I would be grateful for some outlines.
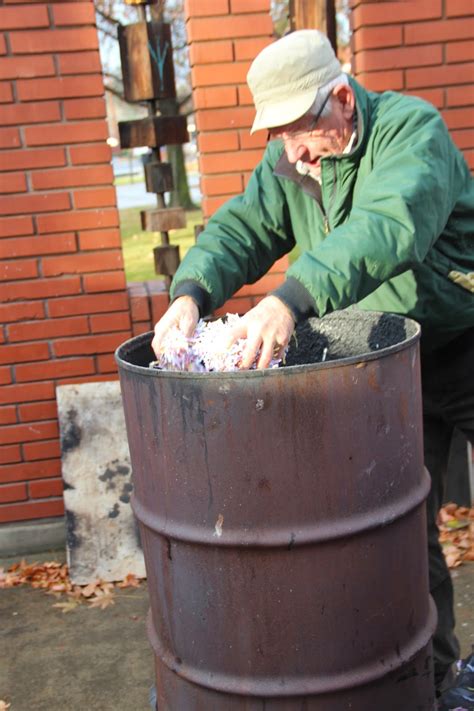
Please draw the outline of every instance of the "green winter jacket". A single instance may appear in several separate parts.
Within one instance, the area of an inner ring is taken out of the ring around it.
[[[461,153],[456,148],[438,111],[422,100],[393,92],[375,93],[367,91],[350,78],[356,96],[358,140],[351,153],[321,159],[321,186],[310,177],[302,177],[286,158],[281,140],[270,142],[245,191],[229,201],[216,212],[180,266],[173,281],[171,298],[188,293],[196,299],[203,315],[220,306],[243,285],[254,282],[267,272],[274,262],[299,244],[301,256],[288,269],[284,283],[273,292],[291,308],[297,320],[313,315],[321,315],[356,304],[363,309],[399,313],[421,322],[424,346],[429,349],[445,343],[474,324],[474,183]]]

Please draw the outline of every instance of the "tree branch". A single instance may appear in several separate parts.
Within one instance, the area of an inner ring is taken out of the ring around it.
[[[178,107],[180,108],[188,102],[192,97],[192,93],[191,93],[186,96],[180,99],[177,99]]]
[[[103,74],[106,77],[118,82],[120,84],[122,84],[122,77],[106,71],[104,71]]]
[[[106,21],[116,26],[121,25],[120,21],[108,15],[104,12],[96,5],[95,8],[96,11],[99,16]]]
[[[124,93],[110,85],[104,84],[105,91],[110,93],[118,98],[124,103],[129,104],[124,97]],[[143,107],[144,108],[148,108],[148,103],[144,101],[138,102],[132,102],[137,106]]]
[[[117,38],[116,34],[113,33],[106,29],[99,26],[96,28],[105,35],[111,38],[115,41],[117,41]]]
[[[108,92],[124,101],[125,103],[125,100],[123,94],[113,87],[107,84],[104,84],[104,88],[106,92]]]

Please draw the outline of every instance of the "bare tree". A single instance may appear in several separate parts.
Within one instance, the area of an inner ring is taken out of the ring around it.
[[[190,71],[182,0],[167,0],[166,5],[164,0],[160,0],[149,7],[152,21],[170,22],[173,42],[173,54],[177,91],[177,99],[159,102],[160,112],[164,114],[181,114],[188,115],[193,113]],[[94,0],[99,34],[106,91],[125,103],[117,36],[118,25],[141,21],[141,14],[136,6],[127,5],[121,0]],[[170,206],[180,205],[186,209],[195,208],[190,195],[185,166],[183,147],[179,145],[167,147],[167,157],[172,166],[175,188],[170,195]],[[144,117],[147,113],[147,101],[130,105],[130,117]]]

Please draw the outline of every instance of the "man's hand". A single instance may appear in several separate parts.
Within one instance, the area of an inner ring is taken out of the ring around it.
[[[160,320],[156,324],[154,328],[155,334],[151,345],[157,357],[159,356],[161,345],[165,336],[170,329],[175,326],[187,337],[191,337],[195,329],[199,319],[199,310],[194,300],[189,296],[181,296],[174,301]]]
[[[228,342],[228,347],[240,338],[247,338],[247,343],[243,355],[240,368],[248,369],[254,361],[257,353],[261,349],[260,357],[256,366],[260,369],[268,367],[272,359],[282,357],[294,330],[295,321],[290,310],[281,300],[274,296],[268,296],[246,314],[238,325],[233,329]]]

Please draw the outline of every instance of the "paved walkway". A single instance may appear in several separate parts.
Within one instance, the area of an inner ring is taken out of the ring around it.
[[[10,711],[149,711],[148,692],[153,680],[153,661],[145,631],[145,618],[148,605],[146,585],[142,584],[141,588],[117,590],[115,605],[103,610],[80,606],[66,614],[53,607],[54,597],[28,587],[0,590],[0,699],[11,703]],[[457,569],[454,575],[458,629],[463,656],[467,655],[474,640],[473,594],[474,590],[474,564],[467,564]],[[33,560],[60,560],[61,553],[37,557]],[[0,566],[6,567],[10,561],[0,561]]]

